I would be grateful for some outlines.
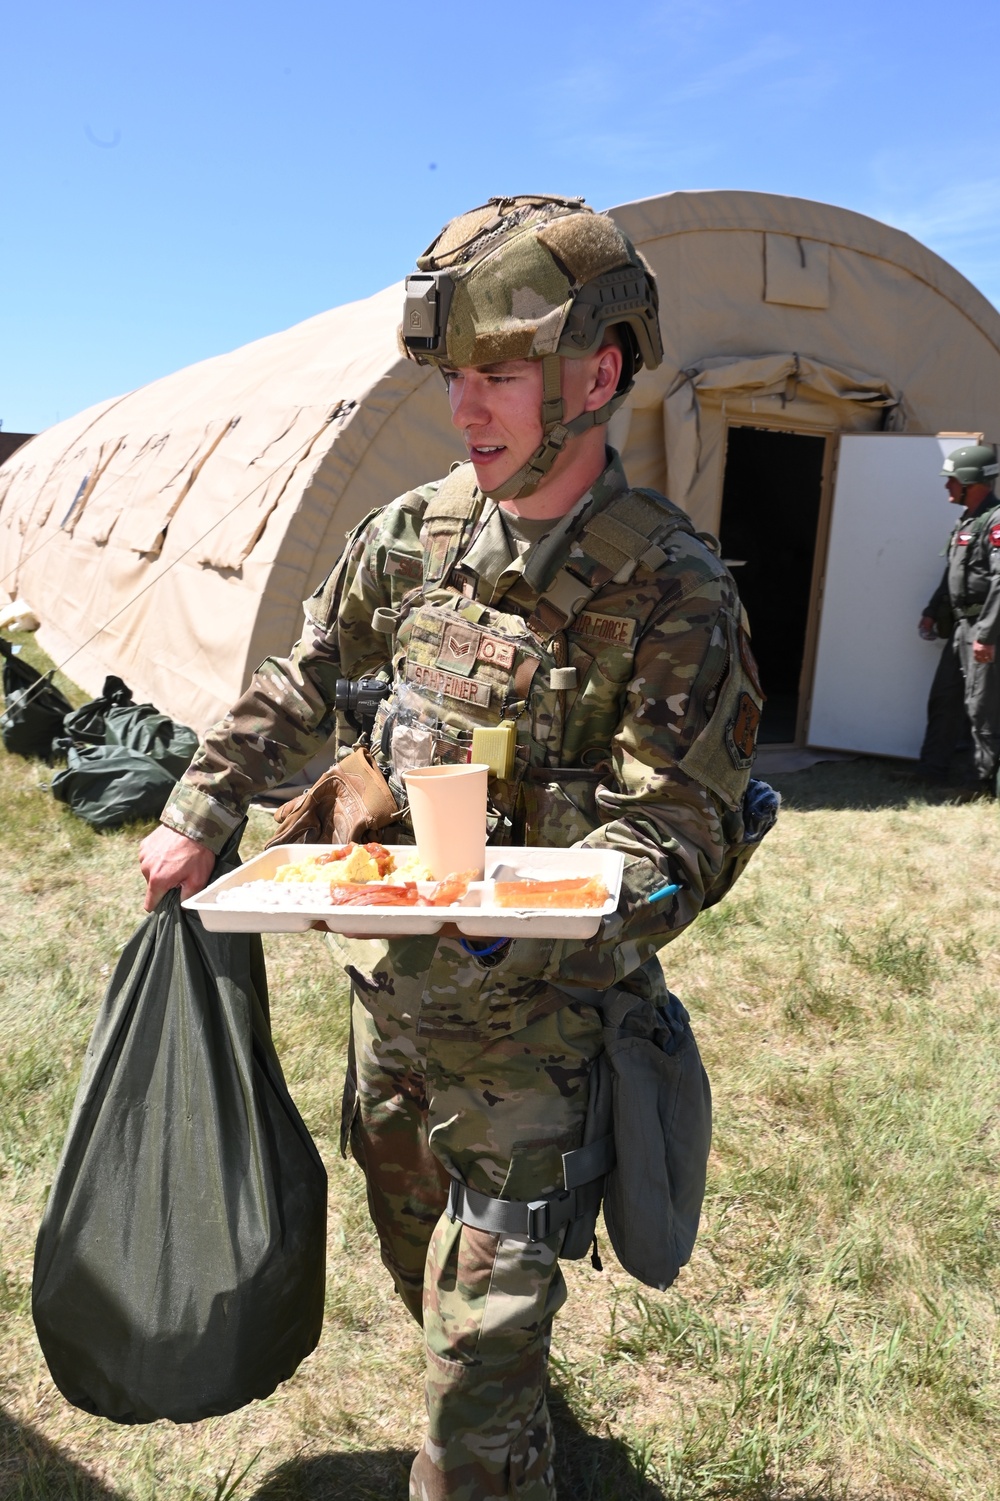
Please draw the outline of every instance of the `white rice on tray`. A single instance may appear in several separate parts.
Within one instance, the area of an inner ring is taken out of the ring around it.
[[[218,892],[215,897],[215,905],[231,909],[253,911],[285,911],[303,909],[333,910],[329,882],[282,882],[266,879],[259,879],[238,884]]]

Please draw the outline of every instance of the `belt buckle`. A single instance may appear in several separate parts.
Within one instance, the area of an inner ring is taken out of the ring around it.
[[[550,1206],[547,1199],[527,1202],[527,1233],[529,1241],[540,1241],[545,1239],[548,1233],[549,1210]]]

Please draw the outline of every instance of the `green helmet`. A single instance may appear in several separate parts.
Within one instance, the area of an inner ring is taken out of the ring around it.
[[[449,368],[479,366],[525,358],[542,360],[544,443],[511,479],[490,494],[500,500],[531,493],[548,471],[569,437],[608,421],[630,392],[637,367],[656,368],[663,358],[656,285],[650,268],[609,216],[593,212],[582,200],[540,196],[497,198],[449,222],[417,262],[419,270],[408,277],[400,341],[410,359]],[[582,358],[598,349],[612,325],[620,332],[624,356],[622,376],[613,398],[600,408],[564,423],[559,358]]]
[[[968,445],[956,449],[945,459],[941,473],[944,478],[953,478],[965,485],[982,483],[992,485],[1000,469],[997,459],[997,449],[992,445]]]

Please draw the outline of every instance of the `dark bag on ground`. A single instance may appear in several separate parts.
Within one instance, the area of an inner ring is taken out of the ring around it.
[[[130,705],[133,701],[132,692],[121,678],[112,675],[106,677],[101,695],[66,716],[63,723],[64,734],[70,743],[78,747],[85,745],[104,745],[106,741],[105,729],[107,712],[112,707]]]
[[[175,780],[180,778],[189,765],[197,748],[197,736],[192,729],[173,720],[150,703],[134,704],[132,692],[120,677],[108,676],[105,681],[101,695],[67,716],[64,722],[64,734],[76,746],[119,746],[150,757],[166,770]]]
[[[61,733],[65,716],[72,712],[72,706],[51,681],[51,673],[43,675],[17,655],[13,644],[0,636],[0,654],[4,656],[3,681],[5,707],[0,719],[0,731],[5,748],[10,752],[27,757],[52,758],[54,743]]]
[[[139,928],[122,953],[98,1018],[35,1252],[32,1304],[37,1336],[54,1381],[70,1403],[123,1424],[165,1419],[187,1423],[231,1411],[272,1392],[317,1345],[323,1317],[326,1227],[326,1173],[285,1085],[270,1034],[260,936],[208,932],[172,890]],[[239,864],[235,853],[220,857],[216,875]]]
[[[149,755],[117,745],[84,745],[79,748],[71,745],[67,751],[67,766],[53,777],[51,785],[52,796],[68,805],[73,812],[97,829],[111,829],[132,821],[158,818],[176,785],[176,778]]]

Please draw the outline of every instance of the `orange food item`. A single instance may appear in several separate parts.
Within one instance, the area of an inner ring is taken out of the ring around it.
[[[516,908],[590,908],[601,907],[607,901],[609,893],[603,881],[597,875],[587,878],[562,878],[555,880],[525,880],[495,883],[495,902],[497,906]]]
[[[427,895],[420,898],[421,905],[437,906],[446,906],[459,902],[466,894],[471,881],[477,879],[478,874],[474,869],[459,873],[453,873],[434,884],[434,889]]]
[[[361,906],[416,906],[420,899],[416,882],[408,882],[398,885],[392,885],[379,882],[369,882],[346,885],[331,884],[330,894],[333,905]]]
[[[395,864],[394,858],[385,846],[379,843],[374,842],[364,845],[365,850],[377,865],[379,877],[383,878],[394,870]]]
[[[314,861],[318,864],[325,864],[337,862],[346,858],[356,847],[353,842],[344,846],[333,849],[325,854],[316,856]]]

